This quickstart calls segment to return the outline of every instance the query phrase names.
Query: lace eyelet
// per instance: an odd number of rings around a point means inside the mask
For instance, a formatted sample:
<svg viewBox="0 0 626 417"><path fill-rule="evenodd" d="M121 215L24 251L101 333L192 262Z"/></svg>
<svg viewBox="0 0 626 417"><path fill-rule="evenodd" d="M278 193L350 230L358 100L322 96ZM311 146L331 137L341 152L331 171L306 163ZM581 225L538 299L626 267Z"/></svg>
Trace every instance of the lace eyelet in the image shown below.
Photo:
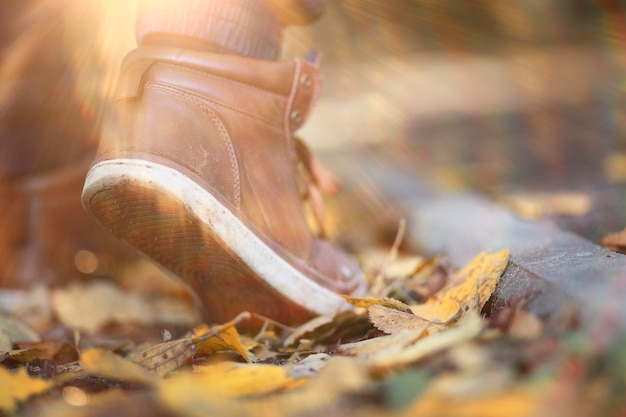
<svg viewBox="0 0 626 417"><path fill-rule="evenodd" d="M293 122L298 124L302 122L302 115L300 111L298 110L293 110L290 115L290 117Z"/></svg>

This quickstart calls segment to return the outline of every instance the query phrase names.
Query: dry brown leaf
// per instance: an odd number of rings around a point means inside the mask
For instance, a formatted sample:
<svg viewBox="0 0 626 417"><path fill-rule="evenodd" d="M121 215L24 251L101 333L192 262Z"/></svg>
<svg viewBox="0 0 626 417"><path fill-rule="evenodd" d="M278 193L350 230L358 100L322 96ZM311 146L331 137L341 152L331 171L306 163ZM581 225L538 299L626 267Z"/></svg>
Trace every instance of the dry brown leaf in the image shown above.
<svg viewBox="0 0 626 417"><path fill-rule="evenodd" d="M61 364L75 361L78 357L78 355L75 344L63 341L43 341L41 342L22 342L17 344L16 346L19 351L24 351L24 354L20 354L20 360L14 357L12 358L23 362L29 362L36 352L39 352L37 358L51 360ZM25 353L28 351L34 351L31 353Z"/></svg>
<svg viewBox="0 0 626 417"><path fill-rule="evenodd" d="M158 378L156 374L150 372L136 363L108 351L92 348L81 353L80 358L80 365L84 371L106 378L129 382L138 382L150 385L154 384Z"/></svg>
<svg viewBox="0 0 626 417"><path fill-rule="evenodd" d="M149 370L154 372L162 377L167 375L192 359L195 354L195 343L189 338L185 338L162 343L151 347L135 355L131 358L134 362Z"/></svg>
<svg viewBox="0 0 626 417"><path fill-rule="evenodd" d="M310 347L320 344L332 345L355 338L359 338L372 328L367 316L360 312L351 310L337 314L330 321L327 317L323 317L318 320L314 319L310 322L303 325L303 328L299 328L283 342L285 347L298 346L298 349L303 348L307 343Z"/></svg>
<svg viewBox="0 0 626 417"><path fill-rule="evenodd" d="M390 355L393 355L400 352L420 339L424 333L423 329L417 329L383 336L350 343L346 343L339 345L336 349L337 353L348 356L354 356L366 359L383 351Z"/></svg>
<svg viewBox="0 0 626 417"><path fill-rule="evenodd" d="M499 252L490 254L481 253L462 269L453 275L452 279L448 282L440 292L435 295L434 299L420 305L412 306L412 310L415 315L431 322L445 324L457 317L457 313L470 309L481 310L493 292L508 263L509 257L509 251L505 249Z"/></svg>
<svg viewBox="0 0 626 417"><path fill-rule="evenodd" d="M384 349L369 356L367 363L373 370L382 372L411 364L428 356L458 344L472 339L479 335L482 330L482 320L477 313L470 313L459 323L457 327L443 330L440 332L420 339L400 350L395 347ZM415 336L409 333L397 333L398 336L406 335Z"/></svg>
<svg viewBox="0 0 626 417"><path fill-rule="evenodd" d="M39 394L46 391L53 386L52 382L29 376L25 368L21 368L15 372L11 372L5 368L0 366L0 410L9 413L14 412L19 402L26 400L32 395Z"/></svg>
<svg viewBox="0 0 626 417"><path fill-rule="evenodd" d="M47 351L46 349L38 348L29 348L25 349L20 349L12 350L8 352L8 358L18 362L25 363L34 361L35 359L39 359L46 355Z"/></svg>
<svg viewBox="0 0 626 417"><path fill-rule="evenodd" d="M291 346L295 344L295 342L307 334L313 332L318 328L333 322L333 317L327 316L318 316L304 323L294 330L284 341L284 346Z"/></svg>
<svg viewBox="0 0 626 417"><path fill-rule="evenodd" d="M53 307L62 322L71 328L88 332L94 332L110 323L134 323L145 324L162 323L192 325L198 323L197 314L185 301L159 296L152 296L125 291L109 282L100 281L87 285L76 284L64 289L55 290L52 295Z"/></svg>
<svg viewBox="0 0 626 417"><path fill-rule="evenodd" d="M376 328L388 334L392 334L409 330L425 330L429 325L431 323L410 313L393 309L380 305L373 305L368 308L368 315L371 322Z"/></svg>

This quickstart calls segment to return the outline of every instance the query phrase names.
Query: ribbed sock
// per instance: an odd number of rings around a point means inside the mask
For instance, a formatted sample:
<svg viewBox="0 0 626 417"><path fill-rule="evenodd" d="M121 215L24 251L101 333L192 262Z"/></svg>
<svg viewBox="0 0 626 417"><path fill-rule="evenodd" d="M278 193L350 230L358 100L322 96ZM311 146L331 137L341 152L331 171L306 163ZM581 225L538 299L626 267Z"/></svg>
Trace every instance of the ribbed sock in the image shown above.
<svg viewBox="0 0 626 417"><path fill-rule="evenodd" d="M151 44L163 44L209 50L216 52L234 54L263 59L278 59L282 42L283 23L272 8L264 0L140 0L136 29L137 40L140 45Z"/></svg>

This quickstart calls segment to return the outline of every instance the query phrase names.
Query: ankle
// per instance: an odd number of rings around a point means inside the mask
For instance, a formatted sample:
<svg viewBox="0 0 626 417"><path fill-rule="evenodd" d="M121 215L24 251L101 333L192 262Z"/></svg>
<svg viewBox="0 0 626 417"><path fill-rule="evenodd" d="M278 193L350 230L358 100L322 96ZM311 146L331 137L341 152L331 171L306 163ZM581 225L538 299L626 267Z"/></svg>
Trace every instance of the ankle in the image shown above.
<svg viewBox="0 0 626 417"><path fill-rule="evenodd" d="M283 24L273 10L263 0L210 0L185 2L184 6L176 0L145 1L140 6L137 22L137 37L139 45L148 45L171 46L245 56L255 58L273 60L279 56L282 39Z"/></svg>

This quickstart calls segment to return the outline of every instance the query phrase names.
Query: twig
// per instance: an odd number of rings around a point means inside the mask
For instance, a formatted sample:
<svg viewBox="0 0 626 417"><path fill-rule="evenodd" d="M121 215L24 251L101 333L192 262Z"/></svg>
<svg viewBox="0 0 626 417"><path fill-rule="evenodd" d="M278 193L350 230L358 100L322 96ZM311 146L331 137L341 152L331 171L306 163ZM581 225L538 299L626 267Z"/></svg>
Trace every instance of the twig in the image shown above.
<svg viewBox="0 0 626 417"><path fill-rule="evenodd" d="M389 264L396 259L400 246L404 238L406 227L406 219L401 219L399 223L398 230L396 236L388 254L379 269L372 286L370 293L373 297L385 295L379 293L385 288L385 274L384 272Z"/></svg>

